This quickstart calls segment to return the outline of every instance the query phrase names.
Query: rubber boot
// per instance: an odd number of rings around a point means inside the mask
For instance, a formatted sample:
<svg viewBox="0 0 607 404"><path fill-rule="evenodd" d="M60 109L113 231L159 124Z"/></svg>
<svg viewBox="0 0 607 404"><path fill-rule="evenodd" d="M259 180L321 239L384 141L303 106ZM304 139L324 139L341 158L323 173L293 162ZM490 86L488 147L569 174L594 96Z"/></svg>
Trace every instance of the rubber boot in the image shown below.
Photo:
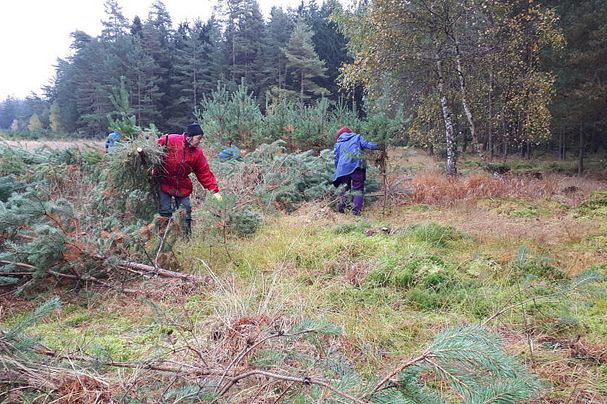
<svg viewBox="0 0 607 404"><path fill-rule="evenodd" d="M183 239L187 240L191 240L192 234L192 220L190 219L185 219L185 226L184 230Z"/></svg>
<svg viewBox="0 0 607 404"><path fill-rule="evenodd" d="M364 195L354 195L353 198L353 205L354 205L352 213L357 216L360 215L364 200Z"/></svg>
<svg viewBox="0 0 607 404"><path fill-rule="evenodd" d="M342 192L339 196L339 201L337 206L338 212L343 214L345 212L346 204L346 192Z"/></svg>

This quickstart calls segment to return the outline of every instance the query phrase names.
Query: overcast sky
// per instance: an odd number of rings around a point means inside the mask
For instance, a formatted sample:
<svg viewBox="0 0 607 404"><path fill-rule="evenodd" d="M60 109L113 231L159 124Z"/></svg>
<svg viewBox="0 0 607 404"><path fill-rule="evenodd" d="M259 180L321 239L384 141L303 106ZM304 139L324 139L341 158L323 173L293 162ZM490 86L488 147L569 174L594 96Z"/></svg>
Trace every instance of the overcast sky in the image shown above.
<svg viewBox="0 0 607 404"><path fill-rule="evenodd" d="M49 83L54 74L54 68L57 58L68 56L71 42L70 32L81 30L92 36L98 36L101 31L101 20L104 16L103 0L3 0L0 9L0 102L10 94L21 99L33 92L41 95L41 87ZM163 0L172 19L174 28L181 21L199 18L204 21L211 16L215 0ZM137 14L144 20L154 0L119 0L123 13L130 21ZM302 0L258 0L264 14L268 17L271 6L288 7L296 7Z"/></svg>

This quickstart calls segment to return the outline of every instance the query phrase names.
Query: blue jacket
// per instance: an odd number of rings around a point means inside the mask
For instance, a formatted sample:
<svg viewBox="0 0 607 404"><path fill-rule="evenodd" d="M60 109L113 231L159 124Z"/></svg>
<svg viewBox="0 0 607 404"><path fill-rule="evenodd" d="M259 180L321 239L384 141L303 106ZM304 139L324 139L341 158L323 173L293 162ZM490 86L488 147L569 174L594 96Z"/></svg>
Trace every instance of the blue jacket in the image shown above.
<svg viewBox="0 0 607 404"><path fill-rule="evenodd" d="M116 143L116 142L120 140L120 134L116 132L113 132L108 135L106 140L105 143L105 148L107 152L110 152L113 148Z"/></svg>
<svg viewBox="0 0 607 404"><path fill-rule="evenodd" d="M374 143L366 141L361 135L354 133L343 133L337 140L334 147L335 172L333 182L335 184L338 178L351 174L358 168L364 168L363 163L363 149L378 150L380 146Z"/></svg>
<svg viewBox="0 0 607 404"><path fill-rule="evenodd" d="M234 146L230 146L225 148L217 154L220 160L220 161L224 162L232 159L236 159L240 158L241 154L241 153L240 149Z"/></svg>

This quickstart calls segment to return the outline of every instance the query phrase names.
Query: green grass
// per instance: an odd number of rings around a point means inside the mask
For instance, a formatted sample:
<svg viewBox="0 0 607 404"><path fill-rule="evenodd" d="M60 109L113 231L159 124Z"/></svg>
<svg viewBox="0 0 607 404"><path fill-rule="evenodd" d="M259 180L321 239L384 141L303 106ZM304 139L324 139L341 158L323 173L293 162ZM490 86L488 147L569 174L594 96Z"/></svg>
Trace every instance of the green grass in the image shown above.
<svg viewBox="0 0 607 404"><path fill-rule="evenodd" d="M169 299L154 303L158 310L150 310L150 304L135 301L129 311L105 309L103 300L91 304L67 303L60 312L29 330L29 334L39 336L44 344L60 351L81 351L99 357L125 361L143 358L177 332L176 324L190 324L201 340L208 341L215 327L245 317L267 316L293 322L303 319L332 322L343 330L339 348L347 347L358 373L369 379L386 372L387 363L414 355L443 328L460 324L477 324L507 306L555 291L572 278L567 265L555 258L566 246L575 258L584 254L601 254L605 233L594 228L573 241L549 244L531 243L532 248L520 247L514 238L491 240L464 230L464 226L448 223L446 209L438 214L424 204L396 209L392 216L355 219L340 217L336 222L312 221L296 216L283 216L270 219L254 235L244 238L228 238L226 244L203 242L199 232L191 242L178 242L175 251L186 270L215 277L214 282L176 302ZM592 285L593 294L577 292L559 299L538 299L505 312L489 325L519 335L550 335L565 338L582 335L584 339L598 343L607 339L607 327L604 314L607 310L607 298L601 292L605 284ZM575 209L552 200L528 201L504 198L482 200L480 207L514 219L534 217L557 220ZM594 195L576 211L587 218L602 214L604 194ZM13 324L26 313L15 313L3 319L5 325ZM597 265L592 270L607 275L607 265ZM605 380L607 376L599 372L591 379L595 383ZM385 226L395 229L390 235L380 231ZM528 351L523 347L516 354L526 355ZM557 353L561 360L573 360ZM408 216L398 221L400 214ZM482 208L476 214L485 214Z"/></svg>
<svg viewBox="0 0 607 404"><path fill-rule="evenodd" d="M587 200L580 204L578 208L578 214L581 216L589 215L590 216L607 216L607 191L594 191Z"/></svg>
<svg viewBox="0 0 607 404"><path fill-rule="evenodd" d="M559 201L552 199L546 199L532 202L513 198L490 198L479 201L479 205L501 216L520 218L548 218L566 213L571 207Z"/></svg>

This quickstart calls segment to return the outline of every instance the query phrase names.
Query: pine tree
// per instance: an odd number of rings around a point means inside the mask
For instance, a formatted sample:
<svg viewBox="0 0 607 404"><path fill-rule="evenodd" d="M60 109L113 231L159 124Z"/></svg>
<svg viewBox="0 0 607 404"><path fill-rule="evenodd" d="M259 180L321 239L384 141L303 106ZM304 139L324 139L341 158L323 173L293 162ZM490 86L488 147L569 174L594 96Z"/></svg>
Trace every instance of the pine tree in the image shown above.
<svg viewBox="0 0 607 404"><path fill-rule="evenodd" d="M8 96L5 100L0 103L0 128L4 129L8 129L15 118L17 114L18 106L18 100L10 96Z"/></svg>
<svg viewBox="0 0 607 404"><path fill-rule="evenodd" d="M219 5L220 14L225 31L224 36L223 50L225 63L229 66L227 76L233 83L238 84L244 78L247 84L257 86L258 76L261 68L262 44L265 28L264 21L257 0L222 0Z"/></svg>
<svg viewBox="0 0 607 404"><path fill-rule="evenodd" d="M293 29L293 22L289 15L280 8L273 7L271 11L270 18L266 28L266 39L262 49L262 66L261 70L263 73L260 83L260 97L265 98L265 104L269 104L273 101L271 95L267 94L272 87L275 93L286 88L287 80L287 59L282 49L286 47Z"/></svg>
<svg viewBox="0 0 607 404"><path fill-rule="evenodd" d="M297 22L287 45L283 50L288 61L287 66L294 81L298 85L289 89L298 94L299 101L302 105L308 100L315 96L323 96L328 94L328 90L318 84L314 81L325 77L326 66L324 62L318 58L313 46L312 39L313 34L309 26L302 20Z"/></svg>
<svg viewBox="0 0 607 404"><path fill-rule="evenodd" d="M104 8L106 16L106 19L101 21L103 28L101 35L101 39L111 42L123 36L128 32L128 21L122 13L121 6L119 5L117 0L104 0Z"/></svg>

